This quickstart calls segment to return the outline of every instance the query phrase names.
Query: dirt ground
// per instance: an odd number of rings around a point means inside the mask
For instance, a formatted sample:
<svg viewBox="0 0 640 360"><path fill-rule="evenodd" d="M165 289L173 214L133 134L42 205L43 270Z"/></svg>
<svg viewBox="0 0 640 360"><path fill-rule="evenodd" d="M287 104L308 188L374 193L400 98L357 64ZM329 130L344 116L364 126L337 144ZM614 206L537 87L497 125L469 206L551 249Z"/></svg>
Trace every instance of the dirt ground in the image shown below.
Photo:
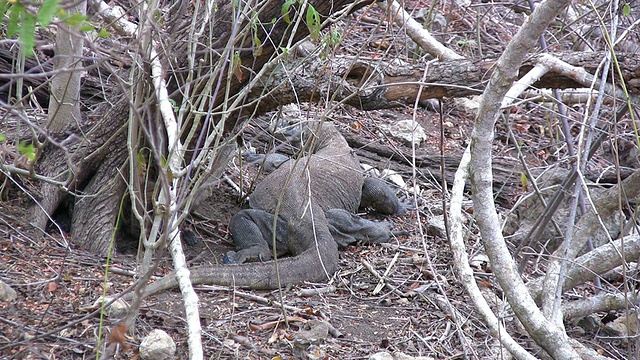
<svg viewBox="0 0 640 360"><path fill-rule="evenodd" d="M429 226L428 219L443 212L439 186L423 174L415 178L422 190L417 210L390 219L372 218L394 222L394 229L407 231L388 244L347 248L340 252L340 270L329 283L317 284L306 283L281 291L258 291L202 286L198 288L205 354L208 358L227 359L365 359L380 351L399 351L412 356L426 356L437 359L474 358L499 358L500 349L467 301L467 297L452 270L451 254L446 240ZM54 231L46 235L30 227L24 211L26 198L15 197L0 204L0 277L18 292L18 301L11 304L0 302L0 359L78 359L94 357L101 327L104 335L118 320L90 315L88 308L101 294L114 295L134 283L135 256L118 254L110 260L109 273L105 278L106 260L73 247L73 233L62 236ZM219 262L225 252L233 248L226 227L232 214L243 207L238 202L238 193L224 181L198 213L207 215L190 218L191 229L200 241L194 246L184 246L191 265ZM170 291L145 299L135 326L125 339L132 349L120 350L116 358L123 359L135 358L135 352L142 338L153 329L163 329L173 338L177 346L177 358L186 358L188 353L183 306L179 292ZM379 126L406 115L401 111L393 112L371 112L361 120L359 136L399 149L404 146L380 135ZM449 154L462 151L463 142L460 133L471 129L470 118L461 113L455 115L457 132L449 131L446 138ZM418 116L422 125L433 133L439 128L439 116L421 108ZM491 274L483 271L481 262L477 270L480 284L499 297ZM470 256L482 253L482 246L472 232L468 242ZM422 144L417 154L438 153L438 140ZM240 168L231 163L227 175L230 181L239 183ZM614 357L616 344L599 342L594 346ZM167 274L172 267L166 254L157 276ZM350 123L335 116L342 130L349 131ZM588 341L593 336L576 327L568 332L582 334ZM248 180L256 169L244 168L243 173ZM405 181L411 183L411 174L402 174Z"/></svg>
<svg viewBox="0 0 640 360"><path fill-rule="evenodd" d="M401 172L404 182L420 187L416 208L408 213L388 219L372 216L376 220L394 221L394 230L407 231L388 244L346 248L341 251L339 271L329 283L315 284L305 283L280 291L249 291L240 289L197 286L206 359L366 359L380 351L396 352L439 359L501 359L501 349L476 313L452 270L452 256L445 237L429 224L429 220L443 213L443 199L448 193L438 181L440 169L436 167ZM108 260L75 248L73 244L74 235L53 230L47 233L31 227L25 209L30 200L21 191L6 194L10 179L1 179L5 184L0 190L0 278L17 290L18 300L12 303L0 302L0 359L93 359L118 319L93 314L88 308L101 296L118 294L134 283L135 255L118 254ZM200 242L185 249L191 265L219 262L225 252L233 247L226 227L232 215L244 206L238 203L238 192L223 181L198 215L189 219L190 227ZM187 339L181 295L175 290L145 299L135 325L125 338L130 349L119 349L116 359L136 359L139 342L153 329L162 329L170 335L177 345L176 359L188 358ZM522 105L514 108L509 121L531 167L550 166L563 156L554 135L558 125L549 123L552 113L539 106ZM416 156L460 156L471 133L472 115L459 111L449 102L445 102L443 116L427 108L419 107L416 119L430 136L416 151ZM365 112L343 107L330 119L340 124L341 131L368 142L386 146L390 152L412 153L410 148L391 139L381 129L381 125L413 117L411 108ZM599 336L597 329L590 331L568 323L566 332L607 356L623 359L626 345L621 340ZM493 276L482 261L482 245L471 224L467 245L480 285L498 301L502 300ZM494 151L495 159L510 159L515 165L517 157L504 125L498 123ZM376 23L363 22L344 46L344 53L362 53L361 44L368 39ZM249 184L240 180L240 172L246 180L256 171L231 164L226 174L230 181L247 189ZM513 203L522 192L519 172L514 166L505 207ZM407 58L407 45L394 42L387 55ZM519 329L509 329L521 344L536 353L525 332ZM166 253L156 275L160 277L170 272L172 266ZM380 170L397 165L396 159L371 163ZM502 51L502 35L487 46L498 54ZM469 200L465 204L470 219L474 210ZM497 312L511 324L512 314ZM380 50L378 46L370 51L375 55ZM440 145L441 127L445 137Z"/></svg>
<svg viewBox="0 0 640 360"><path fill-rule="evenodd" d="M300 345L296 345L296 333L312 320L323 320L337 330L334 335L319 339L312 349L331 358L363 358L382 350L398 350L410 354L449 358L465 351L459 340L465 337L462 325L470 330L473 338L484 329L463 324L472 316L472 310L458 299L463 290L454 283L448 246L442 239L426 234L419 236L416 212L392 218L395 230L407 230L409 235L399 236L386 246L349 247L340 253L340 271L329 284L304 284L282 292L288 324L283 322L283 310L270 302L280 300L278 292L199 288L201 314L207 355L216 358L299 358ZM95 316L77 321L89 312L81 309L92 304L104 291L112 296L133 283L133 277L112 272L105 281L106 260L73 248L73 234L60 235L53 232L45 236L25 223L24 201L18 199L2 203L0 247L2 251L0 270L3 279L19 292L19 300L13 304L0 303L0 353L3 358L73 358L92 357L101 317ZM199 214L209 214L209 218L195 217L191 219L192 229L201 241L193 247L185 246L191 265L219 261L225 252L232 249L226 227L232 214L239 210L238 195L227 183L221 183ZM135 346L151 329L159 328L168 332L178 344L178 358L185 358L187 353L181 298L178 292L168 292L146 299L135 328L128 341ZM132 271L135 265L134 256L118 254L111 262L110 268ZM420 211L421 226L426 230L429 211ZM238 179L238 168L231 166L228 174L231 179ZM303 296L302 291L319 289L317 295ZM161 267L165 273L171 269L167 258ZM108 317L103 324L107 329L114 323ZM120 358L128 358L133 354L124 352ZM480 354L485 351L464 346ZM458 316L460 323L452 320Z"/></svg>

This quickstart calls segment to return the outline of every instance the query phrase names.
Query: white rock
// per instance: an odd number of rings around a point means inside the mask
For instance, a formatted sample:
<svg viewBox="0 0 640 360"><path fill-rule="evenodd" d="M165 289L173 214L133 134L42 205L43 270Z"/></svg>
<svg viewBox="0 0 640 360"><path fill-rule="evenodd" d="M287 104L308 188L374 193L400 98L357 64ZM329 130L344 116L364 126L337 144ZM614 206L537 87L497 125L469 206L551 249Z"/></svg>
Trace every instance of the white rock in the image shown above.
<svg viewBox="0 0 640 360"><path fill-rule="evenodd" d="M433 358L432 357L420 356L416 357L407 355L401 352L397 351L393 353L394 360L433 360Z"/></svg>
<svg viewBox="0 0 640 360"><path fill-rule="evenodd" d="M169 335L162 330L155 329L149 333L142 341L139 348L140 357L144 360L168 360L174 358L176 351L176 347L175 343Z"/></svg>
<svg viewBox="0 0 640 360"><path fill-rule="evenodd" d="M386 352L380 352L370 356L369 360L394 360L393 356L390 353Z"/></svg>
<svg viewBox="0 0 640 360"><path fill-rule="evenodd" d="M0 281L0 299L1 301L12 302L17 298L17 294L15 290L14 290L8 285L1 280Z"/></svg>
<svg viewBox="0 0 640 360"><path fill-rule="evenodd" d="M454 100L454 107L459 110L464 111L471 114L476 114L479 108L479 105L481 100L481 96L477 96L470 98L459 98Z"/></svg>
<svg viewBox="0 0 640 360"><path fill-rule="evenodd" d="M434 360L431 357L419 356L418 357L410 356L398 351L394 352L393 355L385 351L386 352L380 352L370 356L369 360Z"/></svg>
<svg viewBox="0 0 640 360"><path fill-rule="evenodd" d="M380 173L379 170L369 164L361 163L361 168L363 169L365 174L370 174L375 177L380 177Z"/></svg>
<svg viewBox="0 0 640 360"><path fill-rule="evenodd" d="M105 308L105 316L116 319L121 319L125 317L129 309L129 305L124 299L118 299L110 305ZM106 303L110 302L114 298L110 297L105 298L101 297L97 299L91 307L85 308L88 310L94 310L102 306L103 302Z"/></svg>
<svg viewBox="0 0 640 360"><path fill-rule="evenodd" d="M387 126L383 126L382 129L391 137L399 141L401 141L410 145L412 143L418 146L427 139L427 135L421 125L411 119L406 120L401 120L393 124Z"/></svg>
<svg viewBox="0 0 640 360"><path fill-rule="evenodd" d="M490 271L491 267L490 266L490 260L487 255L482 253L478 253L471 257L469 261L469 265L473 268L479 271Z"/></svg>
<svg viewBox="0 0 640 360"><path fill-rule="evenodd" d="M442 239L446 239L447 234L446 232L446 228L444 219L444 215L435 215L437 216L430 217L427 221L427 233L433 236L438 237Z"/></svg>
<svg viewBox="0 0 640 360"><path fill-rule="evenodd" d="M396 185L401 189L406 190L407 188L406 182L404 180L400 174L393 170L388 169L384 169L381 174L382 179L387 179L394 183Z"/></svg>

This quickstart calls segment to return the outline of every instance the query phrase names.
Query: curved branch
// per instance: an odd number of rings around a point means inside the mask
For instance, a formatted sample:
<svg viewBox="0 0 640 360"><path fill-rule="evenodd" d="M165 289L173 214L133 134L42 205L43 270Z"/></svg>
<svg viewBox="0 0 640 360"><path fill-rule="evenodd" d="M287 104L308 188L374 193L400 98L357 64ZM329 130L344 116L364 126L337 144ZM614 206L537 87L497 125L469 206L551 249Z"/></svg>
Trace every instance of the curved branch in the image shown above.
<svg viewBox="0 0 640 360"><path fill-rule="evenodd" d="M468 168L470 160L470 152L468 146L456 172L451 194L450 205L450 222L451 232L450 245L454 258L454 264L456 272L460 280L465 287L468 294L493 335L500 340L500 343L506 347L508 351L518 359L536 359L519 345L515 341L497 319L480 291L470 266L464 243L463 235L462 203L466 179L468 176Z"/></svg>
<svg viewBox="0 0 640 360"><path fill-rule="evenodd" d="M569 2L565 0L550 0L540 4L510 43L496 64L496 68L483 95L471 140L471 180L475 213L487 254L490 258L495 275L517 317L532 337L551 357L560 359L580 359L580 357L570 344L566 335L559 327L544 317L529 294L525 285L519 275L515 263L508 250L500 229L498 217L493 198L491 164L492 144L494 136L494 126L500 111L500 105L505 95L517 77L517 72L528 50L532 48L551 20L567 6Z"/></svg>

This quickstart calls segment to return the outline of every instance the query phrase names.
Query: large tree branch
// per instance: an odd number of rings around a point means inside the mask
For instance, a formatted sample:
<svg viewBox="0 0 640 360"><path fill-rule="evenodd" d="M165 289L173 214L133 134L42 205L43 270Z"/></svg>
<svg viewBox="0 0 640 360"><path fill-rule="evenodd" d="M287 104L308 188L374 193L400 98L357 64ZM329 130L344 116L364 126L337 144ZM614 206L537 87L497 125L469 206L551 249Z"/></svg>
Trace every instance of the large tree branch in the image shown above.
<svg viewBox="0 0 640 360"><path fill-rule="evenodd" d="M481 233L486 252L490 259L494 273L511 307L528 332L541 347L555 359L579 359L580 357L570 344L566 335L557 324L545 318L529 294L517 270L516 265L508 250L500 229L498 217L493 198L492 185L492 147L495 123L500 113L502 100L517 78L519 69L527 53L534 45L552 19L569 4L566 0L550 0L540 4L509 44L495 66L494 72L483 95L471 140L471 180L476 219Z"/></svg>

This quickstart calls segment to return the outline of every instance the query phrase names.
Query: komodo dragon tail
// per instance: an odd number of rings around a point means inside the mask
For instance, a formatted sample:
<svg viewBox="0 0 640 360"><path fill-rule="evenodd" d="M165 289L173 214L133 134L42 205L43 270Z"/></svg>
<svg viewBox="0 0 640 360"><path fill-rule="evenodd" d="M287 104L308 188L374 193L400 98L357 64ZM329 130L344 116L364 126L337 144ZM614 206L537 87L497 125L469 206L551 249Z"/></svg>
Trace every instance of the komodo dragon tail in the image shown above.
<svg viewBox="0 0 640 360"><path fill-rule="evenodd" d="M193 285L211 285L232 286L253 289L274 289L297 284L304 281L317 282L327 281L338 269L338 250L337 245L330 233L324 214L319 206L313 205L313 223L312 220L311 211L307 211L303 217L289 222L288 227L288 236L299 237L314 237L317 246L312 246L297 256L278 259L279 275L280 281L278 281L275 261L270 261L259 263L250 263L195 267L190 269L190 278ZM178 286L174 272L148 285L143 292L143 298Z"/></svg>

